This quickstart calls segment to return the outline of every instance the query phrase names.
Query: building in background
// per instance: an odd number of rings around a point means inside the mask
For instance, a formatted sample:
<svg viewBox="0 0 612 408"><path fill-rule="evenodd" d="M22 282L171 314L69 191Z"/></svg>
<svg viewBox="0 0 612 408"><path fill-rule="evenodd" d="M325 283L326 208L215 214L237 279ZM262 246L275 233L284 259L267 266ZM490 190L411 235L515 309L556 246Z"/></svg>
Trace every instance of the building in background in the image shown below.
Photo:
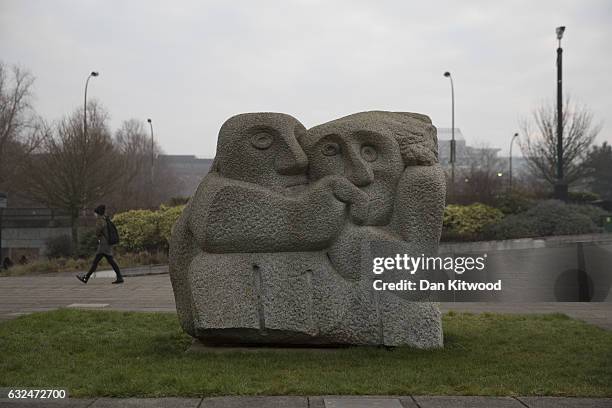
<svg viewBox="0 0 612 408"><path fill-rule="evenodd" d="M438 128L437 130L439 162L444 167L450 166L450 148L452 137L452 128ZM455 128L455 136L456 158L458 164L465 155L466 141L460 129Z"/></svg>
<svg viewBox="0 0 612 408"><path fill-rule="evenodd" d="M501 150L500 148L468 146L464 136L459 128L455 128L456 162L456 168L464 168L471 165L481 157L489 157L498 158L498 154ZM439 155L440 164L444 167L450 167L450 147L452 136L452 128L438 128L437 131ZM499 157L501 159L507 161L507 158Z"/></svg>
<svg viewBox="0 0 612 408"><path fill-rule="evenodd" d="M214 159L199 158L194 155L159 155L158 159L165 168L172 172L179 182L179 194L183 197L190 197L196 190L200 182L209 172Z"/></svg>

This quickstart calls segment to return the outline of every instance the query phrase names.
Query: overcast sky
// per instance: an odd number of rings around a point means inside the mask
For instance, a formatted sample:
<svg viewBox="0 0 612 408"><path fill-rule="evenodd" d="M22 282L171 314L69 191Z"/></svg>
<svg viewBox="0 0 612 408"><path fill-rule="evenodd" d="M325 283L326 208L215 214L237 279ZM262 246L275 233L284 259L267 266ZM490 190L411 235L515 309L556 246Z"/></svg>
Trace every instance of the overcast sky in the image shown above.
<svg viewBox="0 0 612 408"><path fill-rule="evenodd" d="M564 90L576 100L589 106L603 127L597 142L612 141L612 1L470 1L251 1L112 1L0 0L0 59L9 64L17 63L29 69L35 76L36 109L51 121L82 105L84 83L89 71L100 70L100 76L90 81L89 94L103 103L110 113L114 129L126 118L153 119L155 134L166 153L214 157L218 129L228 117L241 112L274 111L292 114L308 127L354 112L369 110L413 111L428 114L437 127L451 127L450 83L442 74L448 69L454 76L456 97L456 127L461 129L469 144L484 144L507 151L511 135L518 130L518 122L537 104L555 99L556 26L567 25L564 46Z"/></svg>

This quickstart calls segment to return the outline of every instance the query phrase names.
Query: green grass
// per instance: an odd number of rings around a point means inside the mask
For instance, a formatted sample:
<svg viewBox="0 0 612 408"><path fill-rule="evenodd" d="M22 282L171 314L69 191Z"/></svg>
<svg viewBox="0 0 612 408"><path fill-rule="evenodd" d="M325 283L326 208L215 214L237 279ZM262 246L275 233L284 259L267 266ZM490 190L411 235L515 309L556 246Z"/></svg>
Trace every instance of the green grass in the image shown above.
<svg viewBox="0 0 612 408"><path fill-rule="evenodd" d="M558 314L537 316L448 314L444 317L445 349L427 351L411 349L350 348L331 351L293 350L273 350L261 352L185 353L192 340L180 330L175 314L63 310L24 316L0 324L0 387L67 388L73 397L101 396L147 396L278 395L379 394L517 395L612 396L612 333Z"/></svg>

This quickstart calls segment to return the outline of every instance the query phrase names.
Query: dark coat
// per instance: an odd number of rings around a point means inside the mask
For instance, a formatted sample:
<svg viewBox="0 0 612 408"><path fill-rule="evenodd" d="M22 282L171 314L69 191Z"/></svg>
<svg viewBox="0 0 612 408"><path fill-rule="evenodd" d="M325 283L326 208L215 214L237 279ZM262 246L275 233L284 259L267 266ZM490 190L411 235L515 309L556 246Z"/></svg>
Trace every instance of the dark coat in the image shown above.
<svg viewBox="0 0 612 408"><path fill-rule="evenodd" d="M108 230L105 216L98 216L96 222L96 236L99 242L96 254L105 254L111 256L113 256L112 248L108 240Z"/></svg>

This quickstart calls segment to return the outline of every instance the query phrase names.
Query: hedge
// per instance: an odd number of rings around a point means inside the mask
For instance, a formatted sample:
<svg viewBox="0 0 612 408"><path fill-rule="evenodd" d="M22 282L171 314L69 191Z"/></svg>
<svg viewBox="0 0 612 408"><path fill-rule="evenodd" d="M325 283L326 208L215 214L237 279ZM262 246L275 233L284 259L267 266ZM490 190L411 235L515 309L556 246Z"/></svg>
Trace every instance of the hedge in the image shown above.
<svg viewBox="0 0 612 408"><path fill-rule="evenodd" d="M162 205L159 210L154 211L150 210L133 210L117 214L113 217L113 221L117 227L120 238L120 242L117 246L118 249L125 252L156 251L162 250L167 251L172 227L182 212L184 206L169 207Z"/></svg>
<svg viewBox="0 0 612 408"><path fill-rule="evenodd" d="M483 231L486 238L499 240L543 236L581 234L597 232L600 230L594 220L606 213L595 207L584 205L568 205L556 200L547 200L539 203L532 208L522 213L508 216L498 223L490 225Z"/></svg>
<svg viewBox="0 0 612 408"><path fill-rule="evenodd" d="M478 234L482 232L484 228L491 224L497 223L502 219L504 215L500 210L480 203L477 203L465 206L450 204L445 209L443 219L443 227L448 234L454 235L458 234L461 235L465 234L470 235Z"/></svg>
<svg viewBox="0 0 612 408"><path fill-rule="evenodd" d="M599 208L588 205L566 204L559 201L549 200L536 203L518 200L509 204L505 209L509 214L505 216L500 209L477 203L465 206L459 205L449 205L445 208L443 222L443 241L471 241L492 239L496 240L555 235L580 234L600 231L598 226L606 212ZM181 214L185 205L171 207L162 205L159 210L134 210L116 214L113 218L120 234L120 244L116 247L123 252L140 252L167 251L169 243L172 227ZM515 214L511 213L523 208L529 208Z"/></svg>

